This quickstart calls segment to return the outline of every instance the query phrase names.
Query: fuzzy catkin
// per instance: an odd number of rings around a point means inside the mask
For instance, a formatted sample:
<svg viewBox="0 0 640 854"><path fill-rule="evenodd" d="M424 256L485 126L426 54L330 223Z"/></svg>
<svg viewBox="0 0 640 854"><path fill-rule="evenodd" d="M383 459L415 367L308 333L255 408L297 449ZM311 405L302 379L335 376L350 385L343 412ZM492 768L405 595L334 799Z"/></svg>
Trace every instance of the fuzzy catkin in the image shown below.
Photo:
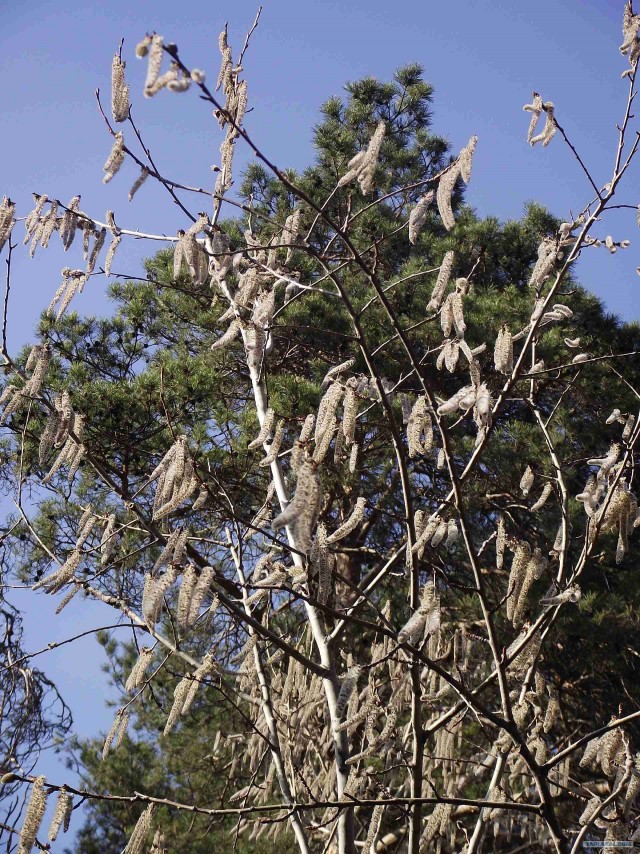
<svg viewBox="0 0 640 854"><path fill-rule="evenodd" d="M156 805L152 803L147 806L140 816L135 826L131 836L126 846L123 850L122 854L142 854L150 831Z"/></svg>
<svg viewBox="0 0 640 854"><path fill-rule="evenodd" d="M162 62L163 48L163 36L154 33L148 45L148 60L147 73L144 86L144 97L150 97L155 93L154 88L157 82Z"/></svg>
<svg viewBox="0 0 640 854"><path fill-rule="evenodd" d="M139 175L132 185L130 190L128 194L128 201L131 202L137 192L146 180L149 175L149 171L147 167L143 166Z"/></svg>
<svg viewBox="0 0 640 854"><path fill-rule="evenodd" d="M537 501L532 505L531 510L533 512L540 510L546 503L553 490L553 486L551 482L547 482L544 486L541 494Z"/></svg>
<svg viewBox="0 0 640 854"><path fill-rule="evenodd" d="M409 217L409 240L411 244L415 244L427 218L428 210L434 200L435 194L434 190L430 190L425 194L419 198L417 204L412 210Z"/></svg>
<svg viewBox="0 0 640 854"><path fill-rule="evenodd" d="M63 787L59 792L51 822L48 832L48 840L52 842L56 841L61 826L65 832L67 832L73 808L73 799L70 793Z"/></svg>
<svg viewBox="0 0 640 854"><path fill-rule="evenodd" d="M351 696L356 687L361 671L360 666L356 665L349 669L341 685L336 704L336 716L338 720L341 720L347 707Z"/></svg>
<svg viewBox="0 0 640 854"><path fill-rule="evenodd" d="M524 497L528 496L530 490L533 485L534 481L534 474L533 470L530 465L528 465L520 480L520 488Z"/></svg>
<svg viewBox="0 0 640 854"><path fill-rule="evenodd" d="M505 374L510 374L513 369L513 343L512 336L506 324L503 324L497 336L494 353L495 370Z"/></svg>
<svg viewBox="0 0 640 854"><path fill-rule="evenodd" d="M365 854L375 854L375 839L378 834L384 811L384 805L378 804L373 809L363 850Z"/></svg>
<svg viewBox="0 0 640 854"><path fill-rule="evenodd" d="M460 166L458 160L447 169L441 177L438 184L436 196L437 205L443 225L447 231L451 231L455 226L455 219L452 208L452 196L455 185L460 173Z"/></svg>
<svg viewBox="0 0 640 854"><path fill-rule="evenodd" d="M129 675L125 684L125 691L130 693L138 689L143 683L146 671L151 663L153 656L153 651L152 647L142 647L139 655Z"/></svg>
<svg viewBox="0 0 640 854"><path fill-rule="evenodd" d="M128 722L128 713L125 709L121 708L117 710L112 726L105 739L102 752L102 759L105 760L108 756L115 739L117 739L116 747L121 742L122 738L120 731L123 725L125 729Z"/></svg>
<svg viewBox="0 0 640 854"><path fill-rule="evenodd" d="M129 88L125 81L125 77L124 73L126 64L117 53L112 60L112 110L113 118L116 123L121 123L127 119L129 112Z"/></svg>
<svg viewBox="0 0 640 854"><path fill-rule="evenodd" d="M103 184L109 183L119 170L125 158L124 145L124 140L122 132L116 132L114 142L108 158L104 165L103 170L106 173L102 180Z"/></svg>
<svg viewBox="0 0 640 854"><path fill-rule="evenodd" d="M267 467L277 461L284 436L284 422L281 418L277 423L267 456L259 463L260 467Z"/></svg>
<svg viewBox="0 0 640 854"><path fill-rule="evenodd" d="M31 789L31 793L19 839L18 854L29 854L32 849L46 809L46 802L47 794L44 788L46 776L42 775L36 778Z"/></svg>
<svg viewBox="0 0 640 854"><path fill-rule="evenodd" d="M363 496L357 499L356 504L351 514L335 532L328 537L327 543L332 544L344 538L357 528L363 520L365 514L366 500Z"/></svg>
<svg viewBox="0 0 640 854"><path fill-rule="evenodd" d="M472 136L468 144L461 150L459 157L460 175L465 183L469 185L471 174L473 156L478 138L477 136Z"/></svg>
<svg viewBox="0 0 640 854"><path fill-rule="evenodd" d="M438 311L442 302L445 291L447 287L453 266L454 258L454 252L450 250L445 253L442 261L436 282L427 307L427 311L433 312Z"/></svg>
<svg viewBox="0 0 640 854"><path fill-rule="evenodd" d="M3 196L0 206L0 251L9 238L16 221L14 217L15 209L16 205L7 196Z"/></svg>

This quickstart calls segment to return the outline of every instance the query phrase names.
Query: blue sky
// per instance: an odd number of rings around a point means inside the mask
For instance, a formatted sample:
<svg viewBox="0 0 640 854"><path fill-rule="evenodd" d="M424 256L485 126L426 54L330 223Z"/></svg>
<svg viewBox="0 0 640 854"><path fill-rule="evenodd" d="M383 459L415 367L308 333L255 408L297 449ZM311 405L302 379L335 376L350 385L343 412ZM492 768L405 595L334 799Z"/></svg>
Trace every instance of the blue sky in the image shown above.
<svg viewBox="0 0 640 854"><path fill-rule="evenodd" d="M539 0L532 4L507 0L459 0L458 4L412 0L390 3L379 0L267 0L244 64L252 110L245 122L250 134L280 167L304 168L312 156L311 134L320 104L350 81L369 74L385 80L402 64L419 61L435 89L433 129L459 149L475 133L479 138L467 200L480 214L518 219L527 200L537 200L561 218L581 209L590 197L589 184L558 135L547 149L531 149L526 142L528 116L521 111L534 89L556 104L557 115L600 186L609 180L615 152L617 122L622 118L628 84L619 78L628 61L620 56L622 1ZM125 198L137 172L127 164L108 186L101 185L102 166L112 145L96 106L94 90L100 88L108 107L111 58L122 37L135 119L163 173L187 184L213 187L211 164L218 162L219 132L208 108L191 92L183 96L163 92L149 101L140 95L146 67L132 56L134 46L147 30L156 30L178 44L185 63L206 70L210 83L216 79L219 63L217 35L227 19L236 52L258 6L251 0L198 4L112 0L102 5L60 0L20 4L0 3L0 64L3 124L0 191L17 201L22 216L30 210L32 190L65 200L81 192L83 209L102 219L107 208L115 210L119 225L159 233L173 233L185 223L171 200L149 181L130 205ZM587 251L577 270L582 283L602 298L609 310L631 321L640 316L640 254L634 213L626 210L602 224L602 234L632 241L630 248L611 257L604 249ZM91 637L38 658L38 663L59 685L75 713L78 733L87 735L111 725L101 650ZM81 259L64 255L55 239L31 261L22 246L14 255L8 343L13 349L32 339L34 323L60 283L59 269ZM49 599L27 592L15 592L13 602L27 609L26 625L31 649L114 619L109 609L76 601L56 619ZM131 241L122 244L113 271L138 274L141 260L158 246ZM87 313L107 311L104 280L94 277L74 306ZM640 203L636 164L619 202ZM68 773L49 758L42 769L58 782Z"/></svg>

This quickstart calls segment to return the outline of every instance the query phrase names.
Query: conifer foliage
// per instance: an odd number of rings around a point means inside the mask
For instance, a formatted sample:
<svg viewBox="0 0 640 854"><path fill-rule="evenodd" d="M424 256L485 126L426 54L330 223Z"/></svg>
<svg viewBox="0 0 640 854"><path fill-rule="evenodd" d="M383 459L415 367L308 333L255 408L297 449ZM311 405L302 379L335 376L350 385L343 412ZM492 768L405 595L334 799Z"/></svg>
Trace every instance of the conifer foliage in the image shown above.
<svg viewBox="0 0 640 854"><path fill-rule="evenodd" d="M245 123L251 93L241 65L255 25L238 55L222 31L217 82L157 33L145 35L134 52L147 68L138 87L121 51L112 63L111 146L102 181L129 182L129 201L150 180L158 182L185 217L176 236L145 234L80 209L78 194L66 205L41 193L24 216L7 196L0 207L0 246L10 259L23 223L31 255L58 237L79 268L66 267L29 354L3 353L7 377L0 399L7 446L3 475L19 509L7 527L4 564L39 596L59 596L60 619L92 602L130 624L135 643L121 647L103 633L121 697L107 739L82 745L78 754L88 774L85 790L15 768L6 783L24 785L27 806L13 843L21 853L42 845L46 799L58 799L50 840L73 823L75 798L82 797L92 818L81 834L81 850L210 851L235 837L239 850L364 851L578 851L585 840L640 840L640 694L637 680L638 604L635 466L638 460L639 329L618 324L571 278L573 261L600 246L626 249L630 241L600 234L609 207L638 207L626 180L640 140L631 110L639 59L637 18L628 3L624 11L621 88L628 88L610 182L584 200L568 200L572 215L561 223L533 205L519 224L480 220L463 203L463 183L472 189L475 134L457 151L430 133L431 90L417 65L401 68L389 84L366 77L326 104L315 134L317 160L301 175L275 165ZM161 109L181 111L174 94L197 95L213 113L221 138L214 187L195 190L157 171L135 122L135 87ZM522 140L563 145L562 108L534 93ZM112 277L113 317L81 319L69 306L89 278ZM122 240L167 241L140 279L116 268ZM241 144L255 157L239 183L233 159Z"/></svg>

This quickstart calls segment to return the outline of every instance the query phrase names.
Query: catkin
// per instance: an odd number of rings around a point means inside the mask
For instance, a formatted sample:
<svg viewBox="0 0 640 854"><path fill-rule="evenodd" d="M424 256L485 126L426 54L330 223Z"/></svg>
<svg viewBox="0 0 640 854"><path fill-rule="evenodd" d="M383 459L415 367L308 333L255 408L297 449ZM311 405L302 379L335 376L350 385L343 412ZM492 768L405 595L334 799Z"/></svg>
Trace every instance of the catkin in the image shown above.
<svg viewBox="0 0 640 854"><path fill-rule="evenodd" d="M453 266L454 258L454 252L450 250L445 253L443 258L435 285L431 295L430 300L427 306L427 311L433 312L438 311L442 302L445 291L447 287Z"/></svg>
<svg viewBox="0 0 640 854"><path fill-rule="evenodd" d="M434 190L430 190L425 194L419 198L417 204L412 210L409 217L409 240L412 245L416 243L420 232L425 223L429 208L434 200L435 194Z"/></svg>
<svg viewBox="0 0 640 854"><path fill-rule="evenodd" d="M477 136L472 136L468 144L464 147L460 153L459 158L460 174L465 183L469 185L471 174L473 156L478 138Z"/></svg>
<svg viewBox="0 0 640 854"><path fill-rule="evenodd" d="M7 196L3 196L0 206L0 252L4 245L9 238L16 221L14 216L16 205Z"/></svg>
<svg viewBox="0 0 640 854"><path fill-rule="evenodd" d="M111 151L107 160L104 165L103 170L106 173L102 182L105 184L109 183L119 170L125 158L124 145L124 140L122 132L116 132L114 142Z"/></svg>
<svg viewBox="0 0 640 854"><path fill-rule="evenodd" d="M363 850L365 854L375 854L375 839L378 834L384 811L384 805L378 804L373 809Z"/></svg>
<svg viewBox="0 0 640 854"><path fill-rule="evenodd" d="M337 530L327 538L327 544L332 544L339 541L347 536L360 525L364 518L366 503L366 499L362 497L357 499L356 504L351 514Z"/></svg>
<svg viewBox="0 0 640 854"><path fill-rule="evenodd" d="M105 760L109 754L114 741L116 740L116 747L120 745L124 732L120 735L123 725L125 732L128 721L129 715L123 707L117 710L112 726L105 739L102 752L102 759Z"/></svg>
<svg viewBox="0 0 640 854"><path fill-rule="evenodd" d="M318 590L317 597L320 604L325 605L329 599L331 591L332 572L331 569L331 558L330 553L327 547L327 535L324 523L320 523L317 528L316 533L310 555L310 560L312 568L318 574Z"/></svg>
<svg viewBox="0 0 640 854"><path fill-rule="evenodd" d="M494 352L494 362L496 371L506 374L510 374L513 369L513 342L511 334L506 324L502 325L497 337Z"/></svg>
<svg viewBox="0 0 640 854"><path fill-rule="evenodd" d="M433 429L432 420L427 408L426 396L419 396L411 411L407 425L407 438L409 457L412 458L429 452L433 445Z"/></svg>
<svg viewBox="0 0 640 854"><path fill-rule="evenodd" d="M126 64L117 53L112 60L112 110L113 118L116 123L121 123L127 119L129 112L129 88L125 81L125 77L124 73Z"/></svg>
<svg viewBox="0 0 640 854"><path fill-rule="evenodd" d="M163 36L154 33L148 44L148 60L147 73L144 86L144 97L151 97L154 93L154 87L156 86L162 61L163 49Z"/></svg>
<svg viewBox="0 0 640 854"><path fill-rule="evenodd" d="M153 651L152 647L142 647L139 655L129 675L125 684L125 691L132 692L138 689L144 681L145 674L153 658Z"/></svg>
<svg viewBox="0 0 640 854"><path fill-rule="evenodd" d="M126 846L123 850L122 854L142 854L150 831L156 804L151 803L147 806L140 816L135 826L131 836Z"/></svg>
<svg viewBox="0 0 640 854"><path fill-rule="evenodd" d="M143 166L140 173L138 177L133 184L128 194L128 201L131 202L137 192L146 180L149 175L149 171L147 167Z"/></svg>
<svg viewBox="0 0 640 854"><path fill-rule="evenodd" d="M446 230L449 231L455 227L455 219L452 208L452 196L455 185L460 173L459 160L450 166L441 177L438 184L436 196L437 207L441 217L442 222Z"/></svg>
<svg viewBox="0 0 640 854"><path fill-rule="evenodd" d="M516 545L510 573L508 587L507 610L507 618L513 622L517 605L525 580L527 568L531 555L531 546L525 541L521 541Z"/></svg>
<svg viewBox="0 0 640 854"><path fill-rule="evenodd" d="M46 809L46 802L47 794L44 788L46 776L42 775L36 778L31 789L31 793L19 839L18 854L29 854L34 846L37 834Z"/></svg>
<svg viewBox="0 0 640 854"><path fill-rule="evenodd" d="M260 467L267 467L277 461L284 436L284 422L281 418L277 424L274 432L274 436L270 444L269 450L266 457L260 461Z"/></svg>
<svg viewBox="0 0 640 854"><path fill-rule="evenodd" d="M182 582L179 593L177 609L177 619L179 628L183 632L187 630L191 604L191 600L197 580L196 568L193 564L189 564L184 572Z"/></svg>
<svg viewBox="0 0 640 854"><path fill-rule="evenodd" d="M357 384L356 380L353 378L347 381L343 404L343 411L342 432L347 446L350 446L354 440L358 405L356 392L355 388Z"/></svg>
<svg viewBox="0 0 640 854"><path fill-rule="evenodd" d="M622 435L622 440L627 441L630 437L632 433L633 429L635 425L636 419L635 415L631 414L626 419Z"/></svg>
<svg viewBox="0 0 640 854"><path fill-rule="evenodd" d="M68 828L73 808L73 799L70 793L63 787L59 792L48 833L48 840L52 842L56 841L61 826L66 833Z"/></svg>
<svg viewBox="0 0 640 854"><path fill-rule="evenodd" d="M601 799L597 796L594 795L587 803L583 811L578 820L580 825L584 825L588 824L602 803Z"/></svg>
<svg viewBox="0 0 640 854"><path fill-rule="evenodd" d="M523 496L527 496L534 482L534 473L530 465L528 465L520 481L520 488L522 492Z"/></svg>
<svg viewBox="0 0 640 854"><path fill-rule="evenodd" d="M347 707L350 698L357 684L361 671L360 666L356 665L349 669L341 685L336 704L336 716L338 720L341 720Z"/></svg>
<svg viewBox="0 0 640 854"><path fill-rule="evenodd" d="M532 505L531 510L533 512L540 510L545 504L551 494L553 490L553 486L551 482L547 482L544 486L541 494L537 501Z"/></svg>
<svg viewBox="0 0 640 854"><path fill-rule="evenodd" d="M308 546L304 551L308 551L311 535L319 508L319 502L321 497L320 484L313 463L305 462L299 467L295 493L293 498L289 504L272 522L273 531L295 523L297 535L302 541L297 547Z"/></svg>
<svg viewBox="0 0 640 854"><path fill-rule="evenodd" d="M351 358L331 368L325 375L320 388L323 390L340 374L352 368L355 363L355 359Z"/></svg>

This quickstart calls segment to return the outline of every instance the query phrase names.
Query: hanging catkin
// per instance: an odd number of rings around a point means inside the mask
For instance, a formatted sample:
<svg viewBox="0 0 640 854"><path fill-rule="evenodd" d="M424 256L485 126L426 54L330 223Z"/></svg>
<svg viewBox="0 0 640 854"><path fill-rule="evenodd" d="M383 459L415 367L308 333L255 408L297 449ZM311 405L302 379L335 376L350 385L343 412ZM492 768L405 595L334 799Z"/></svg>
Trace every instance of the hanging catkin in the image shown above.
<svg viewBox="0 0 640 854"><path fill-rule="evenodd" d="M452 230L455 226L455 219L452 208L452 196L455 185L460 173L459 161L456 161L452 166L447 169L441 177L438 184L436 198L438 210L443 224L447 231Z"/></svg>
<svg viewBox="0 0 640 854"><path fill-rule="evenodd" d="M503 324L497 336L494 353L495 370L505 374L510 374L513 369L513 343L512 336L506 324Z"/></svg>
<svg viewBox="0 0 640 854"><path fill-rule="evenodd" d="M19 839L18 854L29 854L35 844L37 834L41 824L46 808L46 802L47 794L44 788L46 776L42 775L35 779L32 786L31 793Z"/></svg>
<svg viewBox="0 0 640 854"><path fill-rule="evenodd" d="M532 104L528 104L523 107L523 110L531 113L531 119L526 140L531 144L533 138L537 123L541 114L543 106L541 97L537 92L533 92L533 100Z"/></svg>
<svg viewBox="0 0 640 854"><path fill-rule="evenodd" d="M349 669L341 685L336 704L336 716L338 720L342 719L352 694L356 687L361 671L361 667L356 665Z"/></svg>
<svg viewBox="0 0 640 854"><path fill-rule="evenodd" d="M137 192L146 180L149 175L149 171L147 167L143 166L140 173L138 177L133 184L128 194L128 201L131 202Z"/></svg>
<svg viewBox="0 0 640 854"><path fill-rule="evenodd" d="M429 190L426 194L419 198L417 203L410 213L409 222L409 240L411 244L415 244L427 218L428 210L434 200L435 194L434 190Z"/></svg>
<svg viewBox="0 0 640 854"><path fill-rule="evenodd" d="M114 142L108 158L104 165L103 170L106 173L102 182L105 184L109 183L119 170L125 158L124 143L123 133L118 131L115 135Z"/></svg>
<svg viewBox="0 0 640 854"><path fill-rule="evenodd" d="M373 180L378 159L380 149L385 132L385 123L380 120L366 150L358 152L348 163L348 171L339 181L337 186L341 188L356 178L363 195L368 195L373 188Z"/></svg>
<svg viewBox="0 0 640 854"><path fill-rule="evenodd" d="M364 519L366 503L366 499L362 497L357 499L356 504L351 514L335 532L328 537L327 543L332 544L346 537L359 526Z"/></svg>
<svg viewBox="0 0 640 854"><path fill-rule="evenodd" d="M453 266L454 258L454 252L450 250L445 253L442 261L436 282L427 307L427 311L433 312L438 311L442 302L445 291L447 287Z"/></svg>
<svg viewBox="0 0 640 854"><path fill-rule="evenodd" d="M533 512L540 510L546 503L553 490L553 486L551 482L547 482L544 486L541 494L537 501L532 505L531 510Z"/></svg>
<svg viewBox="0 0 640 854"><path fill-rule="evenodd" d="M139 655L125 683L125 691L132 692L138 689L144 681L146 671L151 663L153 656L153 649L150 647L142 647Z"/></svg>
<svg viewBox="0 0 640 854"><path fill-rule="evenodd" d="M314 464L310 462L305 462L299 467L295 493L289 504L272 522L272 530L278 530L293 523L302 523L302 530L309 538L319 508L318 504L320 499L320 484L316 472Z"/></svg>
<svg viewBox="0 0 640 854"><path fill-rule="evenodd" d="M268 467L277 460L284 436L284 422L281 418L276 425L273 439L271 441L268 453L263 460L259 462L260 467Z"/></svg>
<svg viewBox="0 0 640 854"><path fill-rule="evenodd" d="M122 854L142 854L150 831L156 804L151 803L147 806L140 816L135 826L131 836L126 846L123 850Z"/></svg>
<svg viewBox="0 0 640 854"><path fill-rule="evenodd" d="M534 481L534 474L533 470L530 465L528 465L520 480L520 488L524 497L528 496L530 490L533 485Z"/></svg>
<svg viewBox="0 0 640 854"><path fill-rule="evenodd" d="M65 833L68 829L73 808L73 799L70 793L63 787L59 792L48 833L48 840L52 842L56 841L59 831L62 826Z"/></svg>
<svg viewBox="0 0 640 854"><path fill-rule="evenodd" d="M427 408L428 404L425 395L418 397L410 413L407 425L407 440L409 456L411 458L428 453L431 449L433 445L433 431L432 420Z"/></svg>

